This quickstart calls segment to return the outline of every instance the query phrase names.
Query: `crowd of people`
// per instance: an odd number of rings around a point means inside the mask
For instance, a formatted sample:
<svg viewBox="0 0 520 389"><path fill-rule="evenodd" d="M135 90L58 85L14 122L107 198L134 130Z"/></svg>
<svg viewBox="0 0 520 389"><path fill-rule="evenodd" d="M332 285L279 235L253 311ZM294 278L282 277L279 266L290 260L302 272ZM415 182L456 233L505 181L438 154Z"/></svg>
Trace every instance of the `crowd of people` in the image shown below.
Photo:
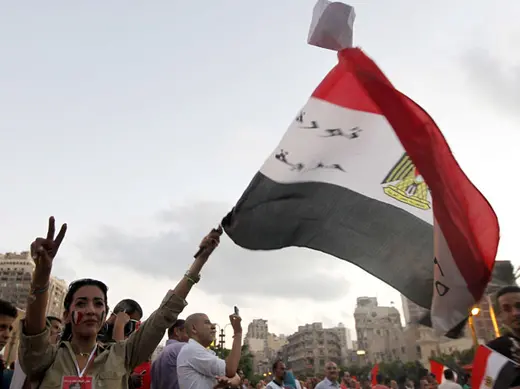
<svg viewBox="0 0 520 389"><path fill-rule="evenodd" d="M31 246L31 255L35 265L25 316L21 321L18 358L11 368L3 371L0 389L95 389L213 389L234 387L245 389L253 387L239 370L242 341L241 319L236 312L229 317L233 331L233 341L229 355L224 359L219 358L210 347L216 337L216 326L205 313L195 313L182 320L179 316L187 304L186 300L192 287L200 281L202 268L218 245L223 230L213 229L203 240L193 262L177 285L167 293L157 309L143 322L143 311L138 302L128 299L121 301L110 312L107 297L108 287L103 282L93 279L81 279L71 283L65 297L62 318L45 316L49 294L49 284L54 260L65 237L67 226L63 225L56 235L55 220L51 216L46 236L35 239ZM329 389L333 388L380 389L409 389L417 387L414 382L404 376L389 380L382 376L358 379L345 372L341 374L335 362L325 363L324 379L311 378L300 382L280 359L272 365L272 376L255 384L256 389ZM520 288L511 285L499 292L498 299L504 322L512 329L510 333L490 343L491 347L516 362L520 362ZM16 307L6 301L0 300L0 350L6 345L18 314ZM439 385L432 375L426 375L418 384L421 389L458 389L452 371L446 369L444 382ZM151 356L163 338L166 332L168 336L166 346L152 363Z"/></svg>

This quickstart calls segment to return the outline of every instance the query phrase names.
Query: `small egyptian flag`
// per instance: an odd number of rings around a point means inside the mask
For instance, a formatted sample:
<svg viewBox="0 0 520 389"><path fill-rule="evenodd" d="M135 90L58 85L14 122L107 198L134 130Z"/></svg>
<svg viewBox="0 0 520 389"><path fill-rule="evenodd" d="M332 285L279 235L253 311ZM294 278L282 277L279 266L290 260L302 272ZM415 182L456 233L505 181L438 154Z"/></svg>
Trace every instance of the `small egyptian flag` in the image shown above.
<svg viewBox="0 0 520 389"><path fill-rule="evenodd" d="M339 51L339 61L317 88L301 111L296 114L281 141L252 180L232 211L224 219L222 224L226 232L236 244L251 250L271 250L294 246L311 248L351 262L382 280L422 307L431 309L429 324L445 333L464 322L472 306L480 300L491 276L499 240L498 220L491 206L463 172L453 156L440 130L430 116L408 97L396 90L373 61L356 47Z"/></svg>
<svg viewBox="0 0 520 389"><path fill-rule="evenodd" d="M446 380L444 376L444 372L447 370L453 370L443 364L433 360L430 360L430 372L434 375L436 379L439 384L442 383L446 382ZM456 372L453 371L454 379L455 383L457 380L457 376Z"/></svg>
<svg viewBox="0 0 520 389"><path fill-rule="evenodd" d="M377 384L377 377L379 370L379 365L377 364L375 364L372 369L370 375L371 382L372 386L378 385Z"/></svg>
<svg viewBox="0 0 520 389"><path fill-rule="evenodd" d="M519 371L519 366L511 360L483 345L478 347L474 360L472 368L471 387L473 389L492 389L506 389L510 387L514 380L518 377Z"/></svg>

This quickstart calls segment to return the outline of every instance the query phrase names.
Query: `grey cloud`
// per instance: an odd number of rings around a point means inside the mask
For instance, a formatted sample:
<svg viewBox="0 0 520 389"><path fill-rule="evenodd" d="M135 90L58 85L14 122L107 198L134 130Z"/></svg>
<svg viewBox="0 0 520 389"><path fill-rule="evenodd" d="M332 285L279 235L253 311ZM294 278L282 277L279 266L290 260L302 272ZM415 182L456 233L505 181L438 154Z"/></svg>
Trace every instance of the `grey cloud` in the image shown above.
<svg viewBox="0 0 520 389"><path fill-rule="evenodd" d="M472 88L481 96L487 100L489 104L500 110L505 111L510 114L520 115L520 64L516 64L512 66L508 66L502 61L490 54L489 50L483 49L476 49L466 53L462 58L462 62L467 78L468 86Z"/></svg>
<svg viewBox="0 0 520 389"><path fill-rule="evenodd" d="M317 301L329 301L344 297L348 290L348 284L338 271L343 264L337 259L309 250L295 248L276 251L262 252L248 251L237 246L223 235L222 242L205 267L199 287L206 292L221 296L225 303L234 304L245 302L248 297L261 296L268 299L276 297L296 299L311 299ZM110 263L132 268L139 272L151 275L157 278L178 279L184 274L202 238L210 229L215 227L230 208L230 205L215 203L195 203L191 206L181 207L161 212L157 216L157 220L165 224L164 231L153 236L140 236L127 234L114 227L102 227L102 233L83 246L82 250L88 250L88 257L99 263Z"/></svg>

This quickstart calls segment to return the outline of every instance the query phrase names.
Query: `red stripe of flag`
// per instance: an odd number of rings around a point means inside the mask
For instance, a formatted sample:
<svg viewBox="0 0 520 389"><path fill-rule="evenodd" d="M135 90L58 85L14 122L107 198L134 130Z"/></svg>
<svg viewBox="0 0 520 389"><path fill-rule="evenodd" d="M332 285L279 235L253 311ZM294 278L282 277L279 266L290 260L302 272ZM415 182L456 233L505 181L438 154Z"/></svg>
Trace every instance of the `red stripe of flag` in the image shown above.
<svg viewBox="0 0 520 389"><path fill-rule="evenodd" d="M493 351L487 347L482 345L478 347L473 363L471 379L472 387L476 388L480 387L487 369L487 364L489 356L491 355Z"/></svg>
<svg viewBox="0 0 520 389"><path fill-rule="evenodd" d="M436 361L432 360L430 360L430 372L435 376L438 383L442 383L443 379L444 365Z"/></svg>

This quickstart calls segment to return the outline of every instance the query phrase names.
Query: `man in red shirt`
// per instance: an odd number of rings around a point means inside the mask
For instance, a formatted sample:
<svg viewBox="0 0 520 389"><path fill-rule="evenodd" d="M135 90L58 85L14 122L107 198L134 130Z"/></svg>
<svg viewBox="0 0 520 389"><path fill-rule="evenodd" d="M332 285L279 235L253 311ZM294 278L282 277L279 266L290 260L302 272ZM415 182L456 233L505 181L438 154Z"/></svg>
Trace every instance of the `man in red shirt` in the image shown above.
<svg viewBox="0 0 520 389"><path fill-rule="evenodd" d="M141 380L141 386L138 387L141 389L150 389L151 385L151 361L148 361L136 367L133 371L133 375L139 375L142 377Z"/></svg>

